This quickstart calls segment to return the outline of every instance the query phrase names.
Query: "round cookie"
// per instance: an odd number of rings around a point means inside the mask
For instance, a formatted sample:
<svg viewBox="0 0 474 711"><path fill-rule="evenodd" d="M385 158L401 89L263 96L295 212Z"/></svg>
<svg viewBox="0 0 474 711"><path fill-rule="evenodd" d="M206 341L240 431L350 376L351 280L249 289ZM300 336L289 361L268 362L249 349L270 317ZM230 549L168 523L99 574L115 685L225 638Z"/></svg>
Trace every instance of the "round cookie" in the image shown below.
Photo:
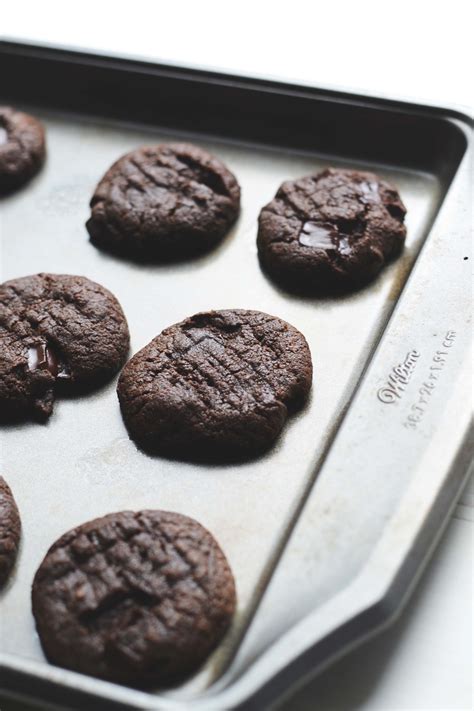
<svg viewBox="0 0 474 711"><path fill-rule="evenodd" d="M280 433L290 411L302 404L311 387L312 373L311 355L304 336L285 321L261 312L244 310L225 310L200 313L166 329L127 363L120 376L117 390L123 417L131 437L145 450L186 459L200 458L223 460L241 459L261 453L271 445Z"/></svg>
<svg viewBox="0 0 474 711"><path fill-rule="evenodd" d="M222 239L238 216L240 205L240 188L234 176L218 159L196 146L183 143L172 143L153 146L144 146L120 158L106 173L98 185L91 200L91 216L86 225L93 245L119 255L141 260L171 260L188 258L205 252Z"/></svg>
<svg viewBox="0 0 474 711"><path fill-rule="evenodd" d="M234 580L227 560L213 536L195 520L179 514L153 510L136 512L127 511L108 515L82 525L63 535L49 550L35 575L32 591L33 612L43 649L49 661L73 670L119 683L143 687L174 684L196 671L221 640L228 628L235 610L236 598Z"/></svg>
<svg viewBox="0 0 474 711"><path fill-rule="evenodd" d="M321 290L356 287L372 279L386 263L402 251L407 229L403 224L406 211L397 191L393 186L372 173L337 169L327 169L320 173L282 184L275 197L260 213L257 243L260 261L265 270L282 285L299 290Z"/></svg>
<svg viewBox="0 0 474 711"><path fill-rule="evenodd" d="M44 421L51 415L57 389L72 393L88 389L104 382L117 372L126 360L129 347L129 334L126 319L117 300L108 290L84 277L43 273L7 281L0 286L0 421L12 421L31 418Z"/></svg>
<svg viewBox="0 0 474 711"><path fill-rule="evenodd" d="M20 540L21 528L20 516L12 493L6 481L0 475L0 589L4 586L16 560Z"/></svg>
<svg viewBox="0 0 474 711"><path fill-rule="evenodd" d="M5 194L21 186L37 173L43 164L45 156L45 136L43 126L37 119L30 115L16 110L10 107L0 106L0 194Z"/></svg>

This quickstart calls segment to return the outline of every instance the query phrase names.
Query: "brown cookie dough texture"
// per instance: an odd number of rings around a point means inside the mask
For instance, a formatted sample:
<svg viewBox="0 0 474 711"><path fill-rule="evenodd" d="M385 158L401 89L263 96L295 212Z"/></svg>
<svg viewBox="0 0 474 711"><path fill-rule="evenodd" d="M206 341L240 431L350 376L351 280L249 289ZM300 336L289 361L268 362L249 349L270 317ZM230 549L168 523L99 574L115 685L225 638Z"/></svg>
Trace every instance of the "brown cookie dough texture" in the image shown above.
<svg viewBox="0 0 474 711"><path fill-rule="evenodd" d="M119 159L106 173L98 185L91 201L91 216L87 223L90 239L97 247L116 254L140 260L167 260L184 259L205 252L222 239L238 216L240 205L240 188L234 176L220 160L194 145L182 143L172 143L139 148Z"/></svg>
<svg viewBox="0 0 474 711"><path fill-rule="evenodd" d="M238 459L258 454L268 448L281 432L289 411L296 409L305 399L311 386L312 372L311 354L304 336L292 326L280 319L258 311L238 310L223 310L198 314L166 329L130 360L122 371L118 385L118 393L123 417L131 437L144 449L181 458Z"/></svg>
<svg viewBox="0 0 474 711"><path fill-rule="evenodd" d="M145 687L174 684L196 671L221 640L228 628L235 610L236 598L233 576L224 554L211 534L196 521L180 514L150 510L114 513L84 524L63 535L49 550L35 576L32 592L33 611L42 646L49 661L76 671L124 684Z"/></svg>
<svg viewBox="0 0 474 711"><path fill-rule="evenodd" d="M9 107L0 106L0 194L5 194L21 186L37 173L43 164L45 156L45 136L42 124L34 117Z"/></svg>
<svg viewBox="0 0 474 711"><path fill-rule="evenodd" d="M56 392L60 389L71 394L102 384L120 369L127 357L129 345L129 334L126 320L118 301L108 290L84 277L43 273L7 281L0 286L0 422L31 418L44 421L51 415Z"/></svg>
<svg viewBox="0 0 474 711"><path fill-rule="evenodd" d="M375 276L387 262L397 256L403 248L406 232L404 224L405 208L396 189L373 173L338 169L327 169L320 173L282 184L275 197L260 213L257 243L260 260L263 267L276 281L291 288L316 291L334 288L352 288L367 282Z"/></svg>
<svg viewBox="0 0 474 711"><path fill-rule="evenodd" d="M16 559L20 540L21 528L20 516L12 493L6 481L0 475L0 589L6 583Z"/></svg>

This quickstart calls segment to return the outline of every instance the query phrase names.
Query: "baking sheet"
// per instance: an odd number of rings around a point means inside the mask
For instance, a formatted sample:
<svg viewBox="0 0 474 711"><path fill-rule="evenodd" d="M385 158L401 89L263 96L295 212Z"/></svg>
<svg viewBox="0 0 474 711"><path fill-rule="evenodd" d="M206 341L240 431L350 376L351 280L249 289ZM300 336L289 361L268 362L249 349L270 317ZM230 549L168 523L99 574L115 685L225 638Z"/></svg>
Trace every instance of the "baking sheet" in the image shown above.
<svg viewBox="0 0 474 711"><path fill-rule="evenodd" d="M315 368L312 396L304 410L290 419L275 448L263 458L241 465L213 466L182 463L145 455L129 440L122 422L113 382L95 393L77 399L58 400L48 425L26 424L1 429L1 470L15 494L23 519L23 538L18 565L2 597L0 651L44 661L30 611L30 585L35 571L50 544L64 531L88 519L121 509L162 508L193 516L211 530L222 546L235 573L238 595L238 610L231 634L186 691L193 694L214 682L233 656L293 520L313 480L317 464L329 444L353 389L401 290L441 200L442 187L433 175L320 155L205 140L198 136L156 131L41 111L26 107L45 121L48 137L48 161L42 173L24 190L0 202L1 280L42 271L82 274L106 286L118 297L129 321L133 354L167 326L201 310L216 308L257 308L287 320L303 332L309 342ZM388 267L372 285L357 294L329 299L299 298L279 290L259 269L255 243L258 212L270 200L281 182L336 164L373 170L397 185L408 211L406 247L400 259ZM88 201L98 180L115 158L139 145L177 139L189 139L216 153L235 173L242 187L242 213L236 226L220 246L207 256L182 265L140 266L103 254L89 244L84 224L88 216Z"/></svg>

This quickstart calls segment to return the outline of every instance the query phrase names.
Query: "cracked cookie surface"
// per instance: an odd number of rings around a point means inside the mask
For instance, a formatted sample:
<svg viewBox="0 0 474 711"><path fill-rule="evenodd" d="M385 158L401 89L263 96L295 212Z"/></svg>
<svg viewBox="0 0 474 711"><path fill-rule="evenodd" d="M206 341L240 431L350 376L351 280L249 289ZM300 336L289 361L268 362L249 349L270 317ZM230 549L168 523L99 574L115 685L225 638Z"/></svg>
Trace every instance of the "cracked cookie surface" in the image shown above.
<svg viewBox="0 0 474 711"><path fill-rule="evenodd" d="M328 169L318 174L283 183L273 199L260 213L257 243L261 265L281 285L306 290L320 290L358 286L371 280L386 263L401 253L406 235L404 220L406 210L396 189L373 173L335 169Z"/></svg>
<svg viewBox="0 0 474 711"><path fill-rule="evenodd" d="M91 216L86 225L93 244L102 249L123 256L140 260L172 260L188 258L207 251L222 239L238 216L240 205L240 189L236 179L220 160L195 145L183 143L171 143L139 148L120 158L106 173L98 185L91 200Z"/></svg>
<svg viewBox="0 0 474 711"><path fill-rule="evenodd" d="M145 450L186 459L198 458L230 460L257 455L267 449L279 435L290 411L296 409L305 399L311 386L312 372L311 354L305 338L297 329L280 319L258 311L240 310L224 310L200 313L166 329L130 360L122 371L117 388L123 417L131 437Z"/></svg>
<svg viewBox="0 0 474 711"><path fill-rule="evenodd" d="M25 183L37 173L43 164L45 156L45 136L42 124L34 117L30 115L6 106L0 106L0 194L5 194L19 187Z"/></svg>
<svg viewBox="0 0 474 711"><path fill-rule="evenodd" d="M212 535L195 520L179 514L153 510L136 512L127 511L108 515L82 525L65 534L52 545L37 571L32 588L33 612L43 649L49 661L70 669L120 683L144 687L174 684L196 671L221 640L230 625L236 604L234 579L226 558Z"/></svg>
<svg viewBox="0 0 474 711"><path fill-rule="evenodd" d="M21 532L21 525L20 518L17 506L10 488L4 479L0 475L0 589L5 584L14 565L17 556Z"/></svg>
<svg viewBox="0 0 474 711"><path fill-rule="evenodd" d="M48 274L42 273L8 281L0 285L0 421L12 421L32 418L43 422L51 415L56 391L71 393L79 392L101 384L118 371L126 359L129 347L129 334L126 319L116 298L104 287L82 276Z"/></svg>

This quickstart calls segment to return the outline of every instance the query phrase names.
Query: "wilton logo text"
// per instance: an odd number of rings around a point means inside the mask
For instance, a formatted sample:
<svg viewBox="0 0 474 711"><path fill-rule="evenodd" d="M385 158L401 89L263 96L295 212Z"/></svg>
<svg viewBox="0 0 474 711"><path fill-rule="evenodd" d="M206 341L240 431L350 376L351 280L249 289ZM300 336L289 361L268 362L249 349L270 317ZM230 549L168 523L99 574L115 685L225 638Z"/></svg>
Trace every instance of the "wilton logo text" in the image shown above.
<svg viewBox="0 0 474 711"><path fill-rule="evenodd" d="M419 352L415 350L411 350L407 354L403 362L393 368L389 376L385 385L378 390L377 395L378 399L382 402L388 404L394 403L401 398L410 380L417 363L420 356Z"/></svg>

